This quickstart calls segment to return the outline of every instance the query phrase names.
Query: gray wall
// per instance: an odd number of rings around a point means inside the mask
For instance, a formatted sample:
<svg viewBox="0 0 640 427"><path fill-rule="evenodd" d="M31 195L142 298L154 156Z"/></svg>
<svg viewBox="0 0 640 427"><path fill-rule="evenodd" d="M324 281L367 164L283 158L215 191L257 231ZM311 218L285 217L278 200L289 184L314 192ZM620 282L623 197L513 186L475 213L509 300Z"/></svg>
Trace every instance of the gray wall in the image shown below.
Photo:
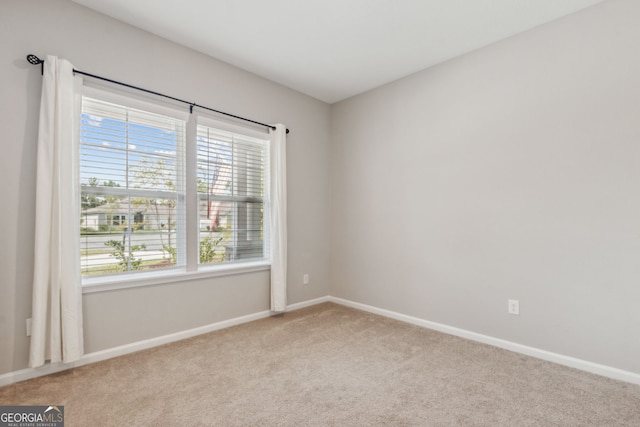
<svg viewBox="0 0 640 427"><path fill-rule="evenodd" d="M640 1L613 0L332 106L332 295L640 374L640 57ZM521 316L507 315L507 298L520 299Z"/></svg>
<svg viewBox="0 0 640 427"><path fill-rule="evenodd" d="M292 129L288 139L289 303L295 303L326 295L329 291L329 154L330 108L326 104L84 8L67 0L3 0L0 4L0 38L2 45L0 64L0 124L3 153L0 157L2 208L0 212L0 374L27 368L28 339L25 335L25 318L30 317L33 255L37 128L41 79L39 67L29 66L24 58L29 52L42 56L53 54L70 60L76 68L131 83L265 122L282 122ZM268 271L243 275L84 295L86 352L92 352L268 309ZM310 275L311 283L303 287L302 276L305 272Z"/></svg>
<svg viewBox="0 0 640 427"><path fill-rule="evenodd" d="M0 65L0 124L3 152L0 160L3 182L0 215L0 374L27 367L28 342L24 320L30 316L37 124L41 78L38 68L26 64L26 53L59 55L72 61L76 67L268 122L284 122L292 131L288 141L289 211L289 299L292 304L329 294L630 371L640 372L640 309L640 220L640 125L640 59L638 51L640 4L633 0L614 0L332 106L328 105L86 9L66 0L2 0L0 7L0 40L4 40ZM92 352L268 309L268 272L84 295L86 351ZM521 316L507 315L507 298L520 299ZM302 273L310 273L311 285L301 285Z"/></svg>

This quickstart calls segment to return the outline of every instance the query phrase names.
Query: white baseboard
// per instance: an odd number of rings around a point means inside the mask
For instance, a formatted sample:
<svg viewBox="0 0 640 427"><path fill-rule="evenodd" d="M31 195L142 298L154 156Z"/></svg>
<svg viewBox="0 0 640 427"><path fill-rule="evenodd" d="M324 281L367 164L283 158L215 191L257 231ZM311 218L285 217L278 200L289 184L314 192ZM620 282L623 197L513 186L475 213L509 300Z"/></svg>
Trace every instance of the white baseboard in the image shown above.
<svg viewBox="0 0 640 427"><path fill-rule="evenodd" d="M287 312L292 311L311 306L326 302L330 302L331 298L330 296L325 296L323 297L322 297L306 301L289 305L288 305L286 310Z"/></svg>
<svg viewBox="0 0 640 427"><path fill-rule="evenodd" d="M442 324L367 305L336 297L329 297L329 301L346 306L397 320L452 335L479 342L522 354L606 377L630 383L640 385L640 374L611 367L563 355L501 339Z"/></svg>
<svg viewBox="0 0 640 427"><path fill-rule="evenodd" d="M38 377L97 362L166 344L237 325L269 317L272 313L267 310L259 312L179 332L91 353L84 355L78 362L49 364L36 368L28 368L0 375L0 387ZM329 301L329 296L293 304L287 306L287 312Z"/></svg>
<svg viewBox="0 0 640 427"><path fill-rule="evenodd" d="M634 384L640 385L640 374L635 373L531 347L493 337L395 312L331 296L327 296L289 305L286 310L288 312L326 302L332 302L441 332L490 345L599 375ZM0 375L0 386L3 386L93 363L147 349L237 325L268 317L272 314L267 310L187 330L84 355L81 360L67 364L48 364L38 368L29 368Z"/></svg>

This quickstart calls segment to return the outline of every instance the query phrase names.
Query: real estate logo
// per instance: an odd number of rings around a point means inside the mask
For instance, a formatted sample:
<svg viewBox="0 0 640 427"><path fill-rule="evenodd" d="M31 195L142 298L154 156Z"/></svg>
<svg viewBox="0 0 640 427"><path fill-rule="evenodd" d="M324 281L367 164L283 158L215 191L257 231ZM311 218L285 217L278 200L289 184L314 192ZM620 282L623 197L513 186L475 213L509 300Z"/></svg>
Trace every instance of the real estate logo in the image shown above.
<svg viewBox="0 0 640 427"><path fill-rule="evenodd" d="M64 406L0 406L0 427L64 427Z"/></svg>

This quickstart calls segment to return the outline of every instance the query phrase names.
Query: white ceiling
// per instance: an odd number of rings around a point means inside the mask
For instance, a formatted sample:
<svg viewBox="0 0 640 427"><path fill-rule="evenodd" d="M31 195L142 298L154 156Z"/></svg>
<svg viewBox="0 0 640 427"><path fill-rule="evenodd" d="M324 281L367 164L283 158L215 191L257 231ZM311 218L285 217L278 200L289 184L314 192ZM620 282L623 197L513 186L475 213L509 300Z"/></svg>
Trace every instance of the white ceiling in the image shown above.
<svg viewBox="0 0 640 427"><path fill-rule="evenodd" d="M72 0L78 3L281 84L326 102L333 103L384 84L603 1L599 0L188 0Z"/></svg>

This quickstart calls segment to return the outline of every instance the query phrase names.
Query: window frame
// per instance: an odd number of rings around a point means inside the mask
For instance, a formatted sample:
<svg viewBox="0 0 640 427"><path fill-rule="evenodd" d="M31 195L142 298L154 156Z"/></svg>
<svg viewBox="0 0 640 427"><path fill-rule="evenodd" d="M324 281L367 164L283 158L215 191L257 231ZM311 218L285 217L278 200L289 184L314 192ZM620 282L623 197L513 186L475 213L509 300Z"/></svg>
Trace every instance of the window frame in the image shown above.
<svg viewBox="0 0 640 427"><path fill-rule="evenodd" d="M128 91L85 85L81 97L87 97L149 112L177 117L185 121L184 159L182 177L177 179L178 183L176 190L178 203L183 205L185 218L183 231L178 239L182 239L183 255L186 259L182 265L167 269L117 273L108 275L82 276L82 292L87 293L188 281L207 278L270 270L271 260L269 249L269 149L269 130L257 129L251 125L241 124L197 111L189 111L184 108ZM250 139L258 139L263 142L265 151L263 167L263 236L262 240L263 252L262 257L239 261L205 264L199 264L199 238L200 232L199 203L200 197L197 186L197 129L199 125L211 127L217 130L234 133Z"/></svg>
<svg viewBox="0 0 640 427"><path fill-rule="evenodd" d="M260 242L262 253L261 259L269 259L268 232L268 227L262 227L262 239L255 239L256 229L242 229L237 224L241 216L245 216L245 224L248 224L255 214L250 212L250 208L242 214L240 204L261 204L263 211L262 222L266 225L269 218L267 207L269 198L268 182L269 168L269 145L264 136L260 138L245 132L241 134L229 127L225 127L224 123L216 121L206 117L198 116L196 122L198 137L200 137L200 127L212 130L214 134L213 141L230 143L232 161L230 186L232 187L232 195L216 195L212 197L210 193L199 192L196 188L198 208L203 200L232 203L235 211L233 216L234 226L233 246L235 250L248 249L256 242ZM255 188L255 179L258 175L251 173L252 168L250 164L257 152L261 153L263 161L259 166L262 168L261 185L263 191L260 196L253 194L241 194ZM196 141L196 150L201 146ZM199 159L195 166L201 165ZM202 269L206 265L199 264ZM238 176L237 170L241 171ZM241 238L244 232L244 239Z"/></svg>

